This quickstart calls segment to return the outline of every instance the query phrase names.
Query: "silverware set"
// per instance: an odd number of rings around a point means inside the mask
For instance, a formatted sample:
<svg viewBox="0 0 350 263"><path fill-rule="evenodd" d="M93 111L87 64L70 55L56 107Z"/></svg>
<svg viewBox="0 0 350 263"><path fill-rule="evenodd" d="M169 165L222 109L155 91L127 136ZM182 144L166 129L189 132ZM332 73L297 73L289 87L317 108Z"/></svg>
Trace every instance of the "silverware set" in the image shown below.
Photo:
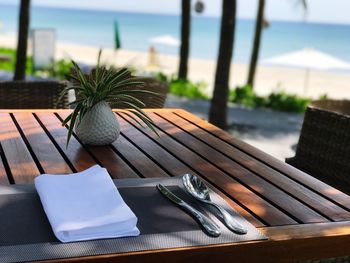
<svg viewBox="0 0 350 263"><path fill-rule="evenodd" d="M224 208L213 202L210 196L209 188L206 185L201 179L196 176L190 174L186 174L182 176L182 180L185 190L192 196L199 201L207 205L210 205L216 208L216 209L220 214L227 228L234 232L238 234L246 234L248 230L235 220ZM173 202L185 210L195 218L202 227L207 234L213 237L218 237L221 233L219 226L211 219L184 201L173 193L167 188L161 184L158 184L157 187L160 192L166 197Z"/></svg>

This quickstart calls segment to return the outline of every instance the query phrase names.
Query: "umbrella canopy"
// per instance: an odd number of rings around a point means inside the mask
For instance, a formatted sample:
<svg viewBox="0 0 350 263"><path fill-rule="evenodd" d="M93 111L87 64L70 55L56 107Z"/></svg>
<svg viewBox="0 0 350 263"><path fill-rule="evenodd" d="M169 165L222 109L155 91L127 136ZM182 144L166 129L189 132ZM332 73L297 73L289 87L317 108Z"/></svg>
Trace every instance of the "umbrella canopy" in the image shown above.
<svg viewBox="0 0 350 263"><path fill-rule="evenodd" d="M322 52L316 50L314 49L306 48L301 50L281 55L262 61L262 63L266 64L275 65L296 67L308 69L323 70L330 70L335 69L350 70L350 64L340 59L334 57Z"/></svg>
<svg viewBox="0 0 350 263"><path fill-rule="evenodd" d="M304 90L304 94L306 94L309 82L310 70L332 70L336 69L341 70L350 70L350 64L347 62L327 54L310 48L306 48L301 50L284 54L268 59L262 61L263 64L294 67L301 68L305 69Z"/></svg>
<svg viewBox="0 0 350 263"><path fill-rule="evenodd" d="M153 44L158 44L172 46L179 46L180 44L180 40L170 35L159 35L161 36L156 36L149 39L149 41Z"/></svg>

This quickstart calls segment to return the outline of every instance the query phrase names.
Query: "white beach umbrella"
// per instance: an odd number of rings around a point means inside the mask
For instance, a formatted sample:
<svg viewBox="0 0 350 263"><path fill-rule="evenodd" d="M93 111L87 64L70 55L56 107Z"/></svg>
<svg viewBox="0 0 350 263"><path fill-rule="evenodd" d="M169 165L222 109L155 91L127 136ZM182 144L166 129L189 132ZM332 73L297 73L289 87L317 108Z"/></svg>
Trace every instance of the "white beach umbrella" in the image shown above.
<svg viewBox="0 0 350 263"><path fill-rule="evenodd" d="M306 48L301 50L284 54L268 59L262 61L263 64L282 66L288 66L292 67L303 68L306 70L305 75L305 83L304 88L306 94L310 72L311 69L318 70L332 70L336 69L341 70L350 70L350 64L347 62L314 49Z"/></svg>
<svg viewBox="0 0 350 263"><path fill-rule="evenodd" d="M153 44L158 44L170 46L179 46L180 44L180 40L170 35L159 35L161 36L156 36L149 39L149 41Z"/></svg>

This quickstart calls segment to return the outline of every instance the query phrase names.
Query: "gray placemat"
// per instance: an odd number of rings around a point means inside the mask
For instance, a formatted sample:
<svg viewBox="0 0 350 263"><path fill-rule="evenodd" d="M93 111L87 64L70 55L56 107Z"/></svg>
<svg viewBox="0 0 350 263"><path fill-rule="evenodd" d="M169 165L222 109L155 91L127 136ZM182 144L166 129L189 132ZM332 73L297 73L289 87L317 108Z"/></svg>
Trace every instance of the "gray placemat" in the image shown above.
<svg viewBox="0 0 350 263"><path fill-rule="evenodd" d="M222 224L221 220L207 211L212 211L208 206L204 206L187 194L183 189L180 178L160 179L136 179L114 180L125 201L138 217L138 226L142 235L134 237L66 243L59 242L55 237L41 205L40 200L33 185L0 186L0 262L16 262L86 256L137 251L185 247L267 239L264 235L237 213L220 197L212 192L212 196L214 201L224 206L240 223L248 228L248 235L239 235L231 232ZM162 196L155 187L157 183L162 183L183 199L210 217L219 225L222 232L221 236L217 238L207 236L192 217Z"/></svg>

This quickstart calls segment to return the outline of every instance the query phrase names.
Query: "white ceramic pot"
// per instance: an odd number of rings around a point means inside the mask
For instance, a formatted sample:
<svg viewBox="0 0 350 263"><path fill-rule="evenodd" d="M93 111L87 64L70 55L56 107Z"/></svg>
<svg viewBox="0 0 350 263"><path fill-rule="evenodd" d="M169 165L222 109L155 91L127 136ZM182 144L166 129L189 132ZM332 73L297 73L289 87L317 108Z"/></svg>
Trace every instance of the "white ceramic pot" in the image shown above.
<svg viewBox="0 0 350 263"><path fill-rule="evenodd" d="M115 114L112 111L108 103L103 101L95 105L90 111L86 113L81 122L77 122L77 124L75 127L75 132L78 137L84 144L95 145L106 145L110 144L115 141L118 137L120 133L120 126Z"/></svg>

